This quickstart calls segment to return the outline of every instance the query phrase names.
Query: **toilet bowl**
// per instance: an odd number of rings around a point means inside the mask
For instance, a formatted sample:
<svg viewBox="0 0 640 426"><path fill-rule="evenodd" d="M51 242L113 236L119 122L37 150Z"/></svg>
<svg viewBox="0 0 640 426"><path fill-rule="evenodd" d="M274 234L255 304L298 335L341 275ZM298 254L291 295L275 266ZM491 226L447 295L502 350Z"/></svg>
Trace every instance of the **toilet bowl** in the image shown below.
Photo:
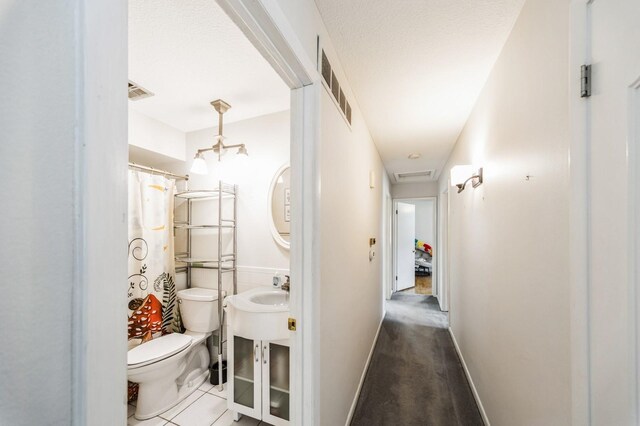
<svg viewBox="0 0 640 426"><path fill-rule="evenodd" d="M138 399L136 406L135 418L141 420L149 419L168 410L183 400L199 387L209 376L210 355L205 343L211 332L219 328L217 297L217 290L192 288L177 292L178 303L183 323L187 331L183 334L175 333L165 335L135 347L128 352L128 380L139 384Z"/></svg>

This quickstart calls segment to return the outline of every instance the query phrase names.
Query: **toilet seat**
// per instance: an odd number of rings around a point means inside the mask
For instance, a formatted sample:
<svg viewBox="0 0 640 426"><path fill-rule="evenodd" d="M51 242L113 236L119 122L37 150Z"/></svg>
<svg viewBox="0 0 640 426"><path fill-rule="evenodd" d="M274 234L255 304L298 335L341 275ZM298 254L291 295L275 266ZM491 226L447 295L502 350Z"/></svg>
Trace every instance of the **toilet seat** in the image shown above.
<svg viewBox="0 0 640 426"><path fill-rule="evenodd" d="M142 367L168 358L186 349L191 345L193 340L191 336L178 333L172 333L160 337L140 345L128 351L127 358L128 368L130 369Z"/></svg>

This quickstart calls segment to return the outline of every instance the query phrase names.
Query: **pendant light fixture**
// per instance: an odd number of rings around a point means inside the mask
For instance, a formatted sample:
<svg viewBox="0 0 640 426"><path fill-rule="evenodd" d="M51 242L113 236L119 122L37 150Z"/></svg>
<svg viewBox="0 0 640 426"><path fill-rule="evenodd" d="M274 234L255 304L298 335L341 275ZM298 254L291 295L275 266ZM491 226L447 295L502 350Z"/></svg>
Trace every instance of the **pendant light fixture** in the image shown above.
<svg viewBox="0 0 640 426"><path fill-rule="evenodd" d="M194 157L191 169L191 172L195 174L208 174L208 168L203 154L208 151L212 151L218 155L218 161L221 161L221 156L227 149L238 148L237 154L248 156L248 152L245 145L246 144L224 145L223 126L223 114L231 108L231 105L220 99L212 101L211 104L218 113L218 134L216 137L216 143L212 146L208 148L198 149Z"/></svg>

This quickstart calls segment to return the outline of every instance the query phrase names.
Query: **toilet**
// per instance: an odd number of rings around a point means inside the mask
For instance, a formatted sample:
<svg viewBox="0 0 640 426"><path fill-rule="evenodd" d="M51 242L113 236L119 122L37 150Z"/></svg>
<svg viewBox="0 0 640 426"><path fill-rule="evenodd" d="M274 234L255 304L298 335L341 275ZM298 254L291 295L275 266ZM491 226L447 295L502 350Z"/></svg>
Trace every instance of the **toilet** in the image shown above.
<svg viewBox="0 0 640 426"><path fill-rule="evenodd" d="M209 376L210 355L206 345L206 339L215 330L219 328L218 303L218 290L199 288L191 288L176 292L182 321L186 330L185 334L175 333L165 335L140 345L128 351L128 380L139 384L138 398L136 406L135 418L141 420L149 419L168 410L183 400L199 387Z"/></svg>

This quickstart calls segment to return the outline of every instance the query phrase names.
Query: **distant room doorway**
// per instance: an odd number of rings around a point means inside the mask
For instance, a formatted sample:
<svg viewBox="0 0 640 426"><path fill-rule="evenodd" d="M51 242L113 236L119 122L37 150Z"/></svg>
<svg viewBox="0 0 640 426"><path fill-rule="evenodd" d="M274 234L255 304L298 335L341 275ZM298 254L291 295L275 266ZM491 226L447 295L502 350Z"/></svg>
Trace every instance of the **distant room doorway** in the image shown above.
<svg viewBox="0 0 640 426"><path fill-rule="evenodd" d="M393 292L402 292L407 294L430 295L438 296L434 270L436 266L435 255L437 212L435 196L430 198L408 199L400 199L394 200L394 273Z"/></svg>

